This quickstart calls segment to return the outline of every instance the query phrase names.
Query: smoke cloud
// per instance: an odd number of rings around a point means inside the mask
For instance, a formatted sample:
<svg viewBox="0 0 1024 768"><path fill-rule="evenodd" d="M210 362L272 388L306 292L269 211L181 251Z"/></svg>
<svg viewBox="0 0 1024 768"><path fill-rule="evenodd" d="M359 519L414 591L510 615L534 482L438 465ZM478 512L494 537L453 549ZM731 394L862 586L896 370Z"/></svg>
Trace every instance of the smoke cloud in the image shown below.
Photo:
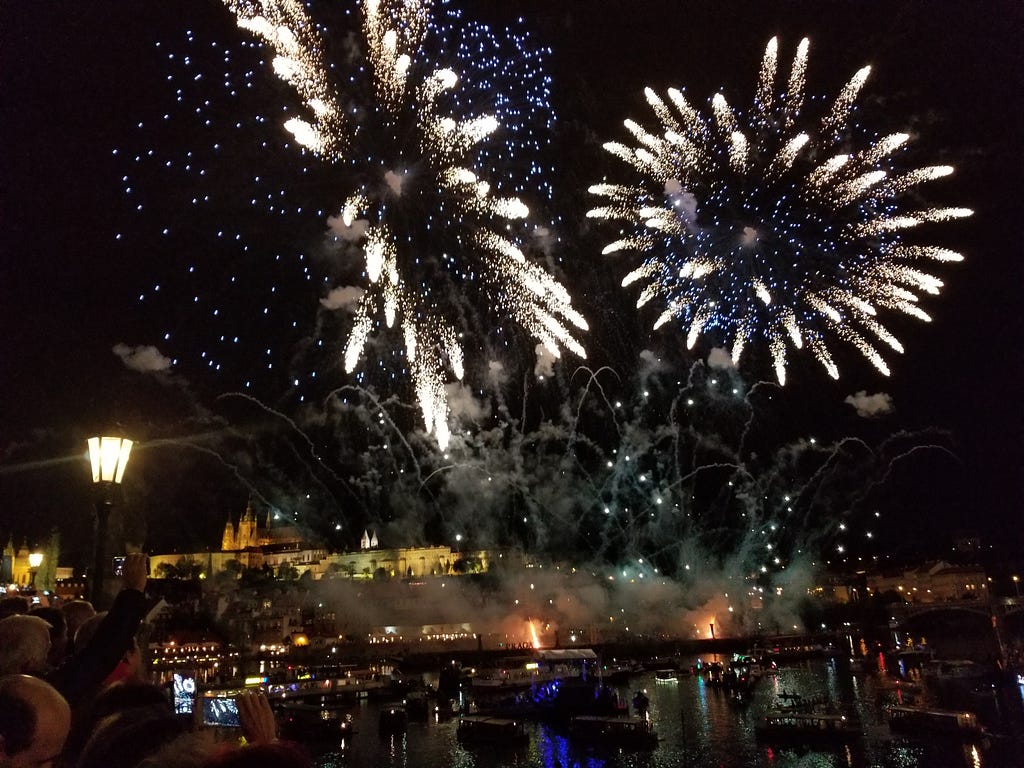
<svg viewBox="0 0 1024 768"><path fill-rule="evenodd" d="M726 370L735 370L735 365L729 352L722 348L715 347L710 352L707 361L708 366L713 369Z"/></svg>
<svg viewBox="0 0 1024 768"><path fill-rule="evenodd" d="M364 294L364 290L356 286L341 286L331 290L326 297L320 299L320 305L328 310L335 310L342 309L353 312Z"/></svg>
<svg viewBox="0 0 1024 768"><path fill-rule="evenodd" d="M401 196L405 174L399 174L389 170L384 174L384 179L386 184L394 196Z"/></svg>
<svg viewBox="0 0 1024 768"><path fill-rule="evenodd" d="M539 378L551 378L554 374L554 365L558 358L553 354L542 344L538 343L535 348L536 360L534 370L534 374Z"/></svg>
<svg viewBox="0 0 1024 768"><path fill-rule="evenodd" d="M892 397L886 393L867 394L866 390L860 390L856 394L845 397L844 403L854 406L858 416L865 418L877 418L893 411L894 407Z"/></svg>
<svg viewBox="0 0 1024 768"><path fill-rule="evenodd" d="M331 233L340 240L347 242L357 242L365 237L369 226L368 220L362 219L353 220L351 224L346 223L343 216L340 215L336 216L329 216L327 220L328 227Z"/></svg>
<svg viewBox="0 0 1024 768"><path fill-rule="evenodd" d="M150 345L130 346L123 343L118 343L112 349L113 353L120 358L127 368L142 373L157 373L169 370L172 365L171 359L165 356L154 346Z"/></svg>

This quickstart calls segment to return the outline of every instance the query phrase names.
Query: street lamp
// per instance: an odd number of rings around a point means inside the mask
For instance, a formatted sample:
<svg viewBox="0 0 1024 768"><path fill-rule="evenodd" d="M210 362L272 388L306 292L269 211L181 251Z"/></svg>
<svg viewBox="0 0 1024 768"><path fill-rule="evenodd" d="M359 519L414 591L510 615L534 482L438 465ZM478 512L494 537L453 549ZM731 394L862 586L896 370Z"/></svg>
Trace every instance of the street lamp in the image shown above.
<svg viewBox="0 0 1024 768"><path fill-rule="evenodd" d="M1020 577L1017 575L1013 575L1012 580L1014 584L1016 596L1018 598L1020 598L1020 589L1019 585Z"/></svg>
<svg viewBox="0 0 1024 768"><path fill-rule="evenodd" d="M29 554L28 558L30 577L30 587L34 588L35 586L36 576L39 569L42 564L44 556L41 552L34 552Z"/></svg>
<svg viewBox="0 0 1024 768"><path fill-rule="evenodd" d="M96 516L94 534L93 568L89 580L89 599L94 605L103 598L103 582L106 570L106 553L105 548L109 515L114 503L114 489L121 484L133 443L131 440L119 437L105 436L89 438L88 442L93 484L96 491Z"/></svg>

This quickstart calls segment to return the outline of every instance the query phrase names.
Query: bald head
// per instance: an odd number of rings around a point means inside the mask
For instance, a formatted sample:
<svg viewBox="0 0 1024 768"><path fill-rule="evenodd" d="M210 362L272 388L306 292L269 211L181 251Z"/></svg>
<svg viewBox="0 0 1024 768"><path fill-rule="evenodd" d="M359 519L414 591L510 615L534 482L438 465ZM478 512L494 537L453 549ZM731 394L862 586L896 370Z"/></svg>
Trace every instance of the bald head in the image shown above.
<svg viewBox="0 0 1024 768"><path fill-rule="evenodd" d="M25 675L7 675L0 678L0 768L50 768L63 749L70 727L71 716L68 704L58 691L43 680Z"/></svg>

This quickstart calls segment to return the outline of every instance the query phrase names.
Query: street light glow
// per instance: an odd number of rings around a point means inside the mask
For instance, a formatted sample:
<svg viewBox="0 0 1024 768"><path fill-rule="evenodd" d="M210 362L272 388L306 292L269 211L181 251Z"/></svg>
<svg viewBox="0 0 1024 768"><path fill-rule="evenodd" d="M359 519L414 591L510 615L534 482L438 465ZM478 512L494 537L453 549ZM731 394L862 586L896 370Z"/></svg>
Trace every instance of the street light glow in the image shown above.
<svg viewBox="0 0 1024 768"><path fill-rule="evenodd" d="M133 444L131 440L117 437L106 436L89 438L88 442L93 482L97 483L101 482L121 484L123 476Z"/></svg>

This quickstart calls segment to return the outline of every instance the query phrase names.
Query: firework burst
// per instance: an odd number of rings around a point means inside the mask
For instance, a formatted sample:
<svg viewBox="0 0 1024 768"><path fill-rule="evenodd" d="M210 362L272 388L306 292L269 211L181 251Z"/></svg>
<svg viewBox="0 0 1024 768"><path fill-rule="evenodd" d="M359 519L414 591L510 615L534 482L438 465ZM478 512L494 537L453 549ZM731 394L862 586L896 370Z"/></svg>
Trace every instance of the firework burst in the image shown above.
<svg viewBox="0 0 1024 768"><path fill-rule="evenodd" d="M436 63L443 55L432 52L438 37L430 2L365 0L361 5L361 27L352 74L341 89L333 87L320 29L308 16L302 3L286 0L253 3L225 0L241 27L259 36L275 50L274 72L298 92L307 114L289 119L284 126L302 146L324 160L345 168L339 179L346 189L339 213L328 222L340 241L358 245L364 257L362 293L344 353L344 368L352 373L364 356L369 337L384 327L397 329L426 428L444 448L449 438L446 371L461 380L464 374L464 341L479 305L523 327L557 357L563 347L586 356L569 327L587 329L585 320L572 306L568 291L543 268L527 260L523 251L529 208L518 196L502 193L500 183L484 179L480 161L502 126L494 114L470 114L460 101L460 73Z"/></svg>
<svg viewBox="0 0 1024 768"><path fill-rule="evenodd" d="M605 255L626 250L640 255L640 263L621 283L640 286L639 307L653 301L662 308L654 328L674 319L683 328L690 349L702 334L714 334L730 344L735 362L749 342L765 340L780 384L785 382L788 347L808 348L834 379L839 370L825 342L832 337L851 344L883 374L890 372L877 343L902 353L900 340L876 318L882 310L930 320L920 305L920 293L938 294L942 282L921 267L929 262L962 261L962 255L943 247L907 243L904 233L921 224L968 216L972 212L959 207L903 211L898 202L910 188L953 173L950 166L931 166L908 171L897 170L896 154L911 138L904 132L866 140L864 149L851 150L851 113L871 69L865 66L851 78L822 118L806 123L804 79L809 43L802 39L781 95L776 95L777 42L774 37L766 48L753 107L747 115L732 108L720 93L712 97L710 117L699 113L679 90L669 88L666 99L648 87L645 97L661 123L655 134L630 119L624 122L636 143L607 143L604 148L635 168L640 178L634 184L596 184L589 191L608 201L588 213L589 217L623 222L623 236L604 248Z"/></svg>

